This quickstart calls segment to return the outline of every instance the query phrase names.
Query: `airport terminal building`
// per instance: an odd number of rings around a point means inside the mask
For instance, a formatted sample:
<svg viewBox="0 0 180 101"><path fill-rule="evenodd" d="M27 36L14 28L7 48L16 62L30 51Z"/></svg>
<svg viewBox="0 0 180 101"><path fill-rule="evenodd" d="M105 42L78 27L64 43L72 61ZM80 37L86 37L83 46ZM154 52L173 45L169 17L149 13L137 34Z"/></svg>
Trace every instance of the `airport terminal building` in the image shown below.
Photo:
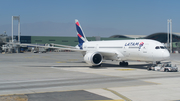
<svg viewBox="0 0 180 101"><path fill-rule="evenodd" d="M35 43L39 44L52 43L68 45L77 45L78 41L77 37L72 37L50 36L21 36L20 40L22 44L23 43L30 43L35 44ZM141 35L115 35L108 37L104 38L106 37L88 37L86 38L90 41L103 40L115 40L132 39L151 39L156 40L162 43L167 43L167 33L154 33L156 34L147 35L149 36ZM176 34L173 34L172 37L172 42L180 42L180 36ZM16 38L17 39L18 39L17 35Z"/></svg>
<svg viewBox="0 0 180 101"><path fill-rule="evenodd" d="M60 37L54 36L21 36L21 43L39 44L43 44L50 43L66 45L74 46L78 44L78 38L76 37L64 37L58 36ZM90 41L103 40L119 40L132 39L136 38L151 39L156 40L162 43L167 43L167 33L155 33L147 36L141 35L114 35L108 38L98 37L88 37L86 38ZM179 37L178 33L174 33L172 36L173 48L174 51L179 51L180 53L180 35ZM17 40L17 37L16 38Z"/></svg>
<svg viewBox="0 0 180 101"><path fill-rule="evenodd" d="M76 46L78 43L78 38L76 37L72 37L56 36L20 36L20 41L21 43L36 44L42 45L54 43L55 44L60 44L65 45ZM108 37L88 37L86 38L90 41L109 40L118 40L135 39L149 39L156 40L160 42L165 44L166 46L167 40L167 33L155 33L147 36L143 35L115 35ZM180 34L178 33L173 33L172 38L172 48L173 52L178 51L180 54ZM18 40L18 36L13 37L17 40Z"/></svg>

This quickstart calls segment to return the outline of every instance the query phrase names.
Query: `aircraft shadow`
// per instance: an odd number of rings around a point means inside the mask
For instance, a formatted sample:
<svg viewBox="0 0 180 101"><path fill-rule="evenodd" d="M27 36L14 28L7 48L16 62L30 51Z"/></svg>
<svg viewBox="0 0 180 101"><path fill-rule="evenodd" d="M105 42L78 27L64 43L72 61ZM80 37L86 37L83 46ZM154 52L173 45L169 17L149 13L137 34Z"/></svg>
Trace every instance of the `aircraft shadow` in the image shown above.
<svg viewBox="0 0 180 101"><path fill-rule="evenodd" d="M41 65L36 65L26 66L29 67L38 68L36 67L40 68L38 67L47 68L51 67L54 68L85 68L100 69L115 68L127 68L142 69L147 69L147 66L151 66L153 64L140 64L130 65L126 67L122 66L122 67L118 65L114 64L104 63L103 62L101 66L95 66L81 65L69 65L71 64L67 65L45 65L47 66Z"/></svg>
<svg viewBox="0 0 180 101"><path fill-rule="evenodd" d="M114 67L118 68L116 67L121 68L129 68L142 69L147 69L147 67L153 65L151 64L140 64L130 65L126 67L127 66L121 66L113 64L102 63L102 66L100 66L106 68L104 67L108 68L112 68Z"/></svg>

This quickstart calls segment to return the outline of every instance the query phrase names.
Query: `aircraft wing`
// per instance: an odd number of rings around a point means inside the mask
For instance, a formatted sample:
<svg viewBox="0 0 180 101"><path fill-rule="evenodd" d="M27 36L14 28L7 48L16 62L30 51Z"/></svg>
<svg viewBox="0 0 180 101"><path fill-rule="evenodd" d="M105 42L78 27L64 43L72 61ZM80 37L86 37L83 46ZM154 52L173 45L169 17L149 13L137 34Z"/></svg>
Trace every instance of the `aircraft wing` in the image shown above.
<svg viewBox="0 0 180 101"><path fill-rule="evenodd" d="M111 59L113 58L118 59L122 59L124 56L121 52L112 50L107 50L109 51L104 50L100 50L97 52L101 53L104 57Z"/></svg>
<svg viewBox="0 0 180 101"><path fill-rule="evenodd" d="M116 53L112 51L97 51L100 53L104 56L111 56L116 55Z"/></svg>
<svg viewBox="0 0 180 101"><path fill-rule="evenodd" d="M51 43L51 45L56 46L64 47L69 48L75 48L77 47L66 45L57 44Z"/></svg>
<svg viewBox="0 0 180 101"><path fill-rule="evenodd" d="M67 50L75 51L84 52L86 50L83 50L76 48L72 46L74 48L65 48L61 47L47 46L36 45L30 44L18 44L21 46L32 46L37 47L50 48L54 49Z"/></svg>

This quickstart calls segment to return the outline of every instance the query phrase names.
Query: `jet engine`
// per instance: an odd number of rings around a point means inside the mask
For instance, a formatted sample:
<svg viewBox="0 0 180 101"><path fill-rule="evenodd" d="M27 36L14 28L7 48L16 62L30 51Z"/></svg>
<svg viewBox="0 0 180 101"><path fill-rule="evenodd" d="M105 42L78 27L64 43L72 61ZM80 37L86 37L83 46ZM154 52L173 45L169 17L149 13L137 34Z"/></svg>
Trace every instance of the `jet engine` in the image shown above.
<svg viewBox="0 0 180 101"><path fill-rule="evenodd" d="M87 52L84 57L85 62L93 66L97 66L101 64L103 59L102 55L100 53L96 52Z"/></svg>

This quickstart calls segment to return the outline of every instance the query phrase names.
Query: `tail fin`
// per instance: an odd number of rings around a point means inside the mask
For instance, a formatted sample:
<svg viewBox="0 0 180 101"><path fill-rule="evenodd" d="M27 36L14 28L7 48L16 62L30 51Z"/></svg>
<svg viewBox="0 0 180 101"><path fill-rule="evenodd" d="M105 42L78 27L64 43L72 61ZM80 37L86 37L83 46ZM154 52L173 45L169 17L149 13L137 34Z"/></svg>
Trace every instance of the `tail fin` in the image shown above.
<svg viewBox="0 0 180 101"><path fill-rule="evenodd" d="M78 45L82 50L82 45L83 43L88 41L85 36L83 31L78 20L76 19L75 21L77 33L78 41L79 41L79 45Z"/></svg>

